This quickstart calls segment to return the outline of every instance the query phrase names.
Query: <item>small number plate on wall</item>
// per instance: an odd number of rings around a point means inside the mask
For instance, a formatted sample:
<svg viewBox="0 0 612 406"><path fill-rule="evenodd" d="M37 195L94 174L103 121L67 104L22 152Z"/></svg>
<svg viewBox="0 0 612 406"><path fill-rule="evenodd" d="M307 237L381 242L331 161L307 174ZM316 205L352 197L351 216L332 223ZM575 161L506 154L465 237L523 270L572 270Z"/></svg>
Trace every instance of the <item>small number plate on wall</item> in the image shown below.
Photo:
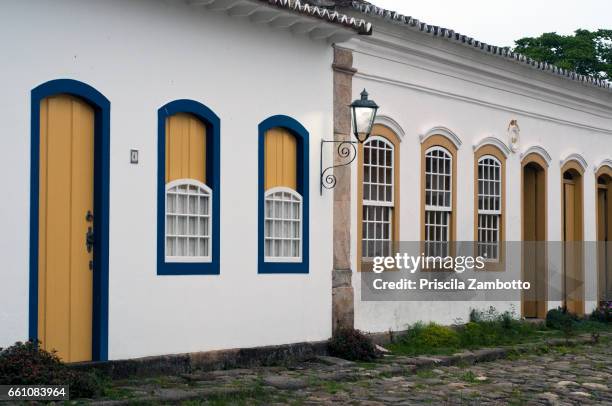
<svg viewBox="0 0 612 406"><path fill-rule="evenodd" d="M130 163L133 164L138 164L139 155L139 151L135 149L131 149L130 152Z"/></svg>

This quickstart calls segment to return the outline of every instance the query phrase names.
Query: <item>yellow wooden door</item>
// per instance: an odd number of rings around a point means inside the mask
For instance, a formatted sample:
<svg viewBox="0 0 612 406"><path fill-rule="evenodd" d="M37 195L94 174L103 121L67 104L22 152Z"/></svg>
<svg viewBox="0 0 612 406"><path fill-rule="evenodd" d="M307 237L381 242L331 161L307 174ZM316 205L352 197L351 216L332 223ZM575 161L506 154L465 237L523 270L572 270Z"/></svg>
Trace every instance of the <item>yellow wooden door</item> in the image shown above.
<svg viewBox="0 0 612 406"><path fill-rule="evenodd" d="M612 206L609 201L609 183L603 185L599 185L597 203L598 225L597 229L598 249L599 279L598 283L599 289L598 296L600 301L607 301L612 300L612 243L610 243L610 235L612 235L612 224L610 221Z"/></svg>
<svg viewBox="0 0 612 406"><path fill-rule="evenodd" d="M610 241L610 235L612 235L612 224L610 220L612 209L612 205L609 201L609 183L598 186L597 208L598 222L597 233L598 245L598 254L599 278L598 282L599 290L598 294L599 300L604 301L612 300L612 244Z"/></svg>
<svg viewBox="0 0 612 406"><path fill-rule="evenodd" d="M607 238L607 187L604 185L598 185L597 198L597 244L598 266L598 297L600 301L606 299L607 277L607 273L608 263L606 242Z"/></svg>
<svg viewBox="0 0 612 406"><path fill-rule="evenodd" d="M576 305L572 297L575 286L574 273L575 263L573 242L575 239L575 222L574 224L575 212L574 202L575 184L565 181L563 186L564 190L564 211L563 215L564 221L564 303L568 311L575 314L576 312Z"/></svg>
<svg viewBox="0 0 612 406"><path fill-rule="evenodd" d="M544 170L540 165L529 164L523 168L523 218L522 222L523 232L523 278L531 283L531 289L523 293L523 316L528 317L536 317L543 318L546 314L547 280L547 264L545 243L546 237L546 175Z"/></svg>
<svg viewBox="0 0 612 406"><path fill-rule="evenodd" d="M524 279L531 283L531 290L525 294L523 305L523 312L525 317L538 317L537 300L537 294L538 288L537 275L537 185L536 172L532 168L524 167L523 190L523 235L524 241L523 248L524 252L523 257L524 275Z"/></svg>
<svg viewBox="0 0 612 406"><path fill-rule="evenodd" d="M167 118L166 123L166 170L165 177L166 183L179 179L194 179L206 184L206 128L203 122L193 115L185 113L177 113Z"/></svg>
<svg viewBox="0 0 612 406"><path fill-rule="evenodd" d="M272 128L266 132L265 139L265 148L264 152L265 158L264 174L265 172L264 190L282 186L293 190L297 190L297 167L296 163L297 151L297 140L290 132L283 128Z"/></svg>
<svg viewBox="0 0 612 406"><path fill-rule="evenodd" d="M89 252L86 245L86 237L89 227L93 227L93 219L87 217L88 212L93 213L94 111L89 105L77 98L66 95L57 95L42 100L40 107L40 133L39 236L38 335L43 347L48 350L56 350L63 361L70 362L92 360L92 311L93 277L89 262L93 260L93 248Z"/></svg>
<svg viewBox="0 0 612 406"><path fill-rule="evenodd" d="M579 230L577 230L581 222L579 217L581 214L577 204L577 184L573 181L565 180L563 185L564 195L564 284L564 302L567 309L571 313L580 315L583 313L582 294L582 276L580 244Z"/></svg>

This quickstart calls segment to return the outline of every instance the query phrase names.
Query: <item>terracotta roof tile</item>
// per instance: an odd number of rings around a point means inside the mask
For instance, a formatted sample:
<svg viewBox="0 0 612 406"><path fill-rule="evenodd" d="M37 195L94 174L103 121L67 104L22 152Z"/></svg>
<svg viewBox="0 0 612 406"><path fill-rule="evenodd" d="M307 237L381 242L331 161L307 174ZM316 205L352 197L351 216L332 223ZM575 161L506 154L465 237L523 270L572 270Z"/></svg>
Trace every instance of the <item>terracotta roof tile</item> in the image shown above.
<svg viewBox="0 0 612 406"><path fill-rule="evenodd" d="M279 8L290 10L295 12L301 14L327 21L329 23L341 25L353 30L362 35L369 35L372 31L372 24L363 19L360 19L348 16L330 8L329 7L319 6L298 0L258 0L261 2Z"/></svg>

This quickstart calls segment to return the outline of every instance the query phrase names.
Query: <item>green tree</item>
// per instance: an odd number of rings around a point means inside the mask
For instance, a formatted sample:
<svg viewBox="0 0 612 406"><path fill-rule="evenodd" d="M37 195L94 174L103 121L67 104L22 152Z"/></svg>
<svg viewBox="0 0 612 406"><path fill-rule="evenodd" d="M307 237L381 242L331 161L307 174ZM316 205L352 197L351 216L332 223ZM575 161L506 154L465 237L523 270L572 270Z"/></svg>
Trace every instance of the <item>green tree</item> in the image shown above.
<svg viewBox="0 0 612 406"><path fill-rule="evenodd" d="M573 35L560 35L556 33L545 33L538 37L526 37L515 41L514 51L525 55L542 62L550 63L562 68L575 71L581 74L593 76L605 80L612 80L612 29L600 29L596 31L591 31L583 29L577 29Z"/></svg>

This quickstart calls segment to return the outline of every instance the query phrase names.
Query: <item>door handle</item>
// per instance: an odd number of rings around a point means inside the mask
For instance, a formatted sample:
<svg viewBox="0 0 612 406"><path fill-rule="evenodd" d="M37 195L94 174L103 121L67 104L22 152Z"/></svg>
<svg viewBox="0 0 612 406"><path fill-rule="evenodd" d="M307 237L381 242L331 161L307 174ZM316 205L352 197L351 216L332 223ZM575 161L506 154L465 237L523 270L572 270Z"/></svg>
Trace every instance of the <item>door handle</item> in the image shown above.
<svg viewBox="0 0 612 406"><path fill-rule="evenodd" d="M89 254L92 250L94 243L94 234L92 228L93 227L88 227L88 230L86 234L86 243L87 251Z"/></svg>

